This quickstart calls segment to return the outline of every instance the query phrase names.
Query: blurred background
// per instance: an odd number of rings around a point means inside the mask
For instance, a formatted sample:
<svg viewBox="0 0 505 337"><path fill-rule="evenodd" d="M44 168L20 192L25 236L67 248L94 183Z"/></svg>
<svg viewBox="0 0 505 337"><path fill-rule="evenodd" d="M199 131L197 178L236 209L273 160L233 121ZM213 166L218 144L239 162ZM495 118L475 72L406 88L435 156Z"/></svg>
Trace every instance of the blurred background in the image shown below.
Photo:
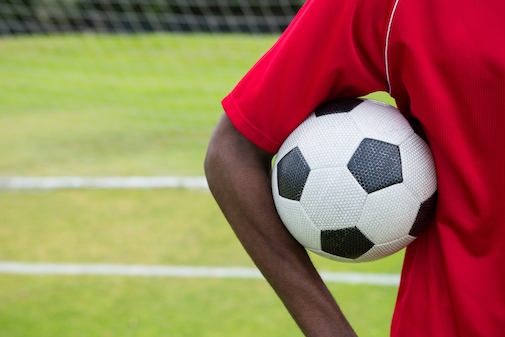
<svg viewBox="0 0 505 337"><path fill-rule="evenodd" d="M221 113L220 100L229 92L244 73L273 43L292 18L301 4L299 0L71 0L2 0L0 4L1 72L0 94L2 126L11 133L2 132L0 174L19 175L128 174L201 174L202 151L217 116Z"/></svg>
<svg viewBox="0 0 505 337"><path fill-rule="evenodd" d="M203 160L208 139L222 111L220 102L261 55L273 45L302 4L300 0L0 0L0 336L39 336L302 336L268 284L255 273L254 266L241 248L205 186L203 175ZM329 287L361 336L387 336L396 293L396 282L402 259L401 254L373 263L350 265L312 257L320 270L342 274L392 276L393 282L328 282ZM208 269L225 268L225 276L210 276ZM187 268L189 274L172 274L164 268ZM248 276L237 276L236 270L244 267ZM132 267L147 268L147 275ZM389 99L381 93L376 98Z"/></svg>

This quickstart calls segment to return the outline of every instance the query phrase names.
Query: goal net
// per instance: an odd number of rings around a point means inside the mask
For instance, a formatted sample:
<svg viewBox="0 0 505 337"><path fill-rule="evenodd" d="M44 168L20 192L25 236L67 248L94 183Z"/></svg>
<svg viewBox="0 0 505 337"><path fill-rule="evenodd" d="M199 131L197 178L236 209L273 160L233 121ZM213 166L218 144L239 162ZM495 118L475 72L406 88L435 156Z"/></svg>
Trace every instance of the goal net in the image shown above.
<svg viewBox="0 0 505 337"><path fill-rule="evenodd" d="M189 31L235 32L270 33L284 30L300 6L302 0L5 0L0 3L0 34L82 31L105 32Z"/></svg>

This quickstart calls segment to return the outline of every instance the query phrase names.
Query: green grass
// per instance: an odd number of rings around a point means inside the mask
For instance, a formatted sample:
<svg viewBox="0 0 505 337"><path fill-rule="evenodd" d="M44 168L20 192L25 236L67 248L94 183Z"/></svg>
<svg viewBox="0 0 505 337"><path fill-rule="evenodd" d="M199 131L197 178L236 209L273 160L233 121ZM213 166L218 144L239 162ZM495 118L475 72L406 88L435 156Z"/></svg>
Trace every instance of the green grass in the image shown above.
<svg viewBox="0 0 505 337"><path fill-rule="evenodd" d="M35 262L61 262L231 266L252 266L250 259L244 252L208 192L170 190L68 190L44 192L0 192L0 260ZM189 336L301 336L288 314L265 281L249 280L184 279L100 276L30 276L0 275L0 328L3 336ZM360 336L381 337L387 335L396 293L396 287L333 284L328 285ZM360 264L339 263L313 256L314 261L320 270L398 273L401 262L401 253L380 261Z"/></svg>
<svg viewBox="0 0 505 337"><path fill-rule="evenodd" d="M0 193L2 221L0 232L1 259L8 260L69 262L94 262L184 265L239 265L250 264L245 254L241 250L209 193L170 189L168 190L107 190L36 192ZM231 254L234 250L239 253Z"/></svg>
<svg viewBox="0 0 505 337"><path fill-rule="evenodd" d="M127 36L72 35L39 37L0 38L0 155L0 174L43 175L119 175L202 174L201 162L204 150L212 129L222 111L220 101L254 62L274 42L274 36L261 38L254 36L222 36L153 34L149 35Z"/></svg>
<svg viewBox="0 0 505 337"><path fill-rule="evenodd" d="M89 337L104 336L175 336L179 337L210 336L268 336L289 337L302 336L284 308L268 285L262 281L240 280L186 280L157 278L93 277L63 277L3 276L0 280L0 324L2 335L7 337L22 336L38 337L55 336ZM368 287L364 288L346 285L330 285L331 291L343 295L340 304L351 320L360 336L379 337L387 335L389 315L395 288Z"/></svg>
<svg viewBox="0 0 505 337"><path fill-rule="evenodd" d="M3 336L186 336L251 336L252 331L258 335L269 335L273 331L279 331L277 325L285 332L284 336L297 336L296 328L282 308L279 302L263 282L253 281L229 280L225 282L218 280L185 280L156 278L152 279L115 277L30 277L9 276L1 278L0 283L3 290L0 297L0 324ZM247 313L253 310L260 311L265 309L270 312L271 316L259 315L248 317ZM241 308L240 302L245 302Z"/></svg>
<svg viewBox="0 0 505 337"><path fill-rule="evenodd" d="M221 113L220 101L258 58L274 43L276 36L233 35L86 35L0 37L0 175L201 175L203 158L210 133ZM204 191L166 190L62 190L41 192L30 191L0 192L0 261L153 264L204 266L252 266L209 193ZM299 331L267 283L260 280L183 279L99 276L40 276L0 275L0 332L5 337L89 336L300 336ZM361 337L386 337L396 294L396 287L328 284ZM361 264L338 263L312 255L315 264L320 270L395 273L400 271L402 255L398 254L381 261ZM382 93L373 98L390 99Z"/></svg>

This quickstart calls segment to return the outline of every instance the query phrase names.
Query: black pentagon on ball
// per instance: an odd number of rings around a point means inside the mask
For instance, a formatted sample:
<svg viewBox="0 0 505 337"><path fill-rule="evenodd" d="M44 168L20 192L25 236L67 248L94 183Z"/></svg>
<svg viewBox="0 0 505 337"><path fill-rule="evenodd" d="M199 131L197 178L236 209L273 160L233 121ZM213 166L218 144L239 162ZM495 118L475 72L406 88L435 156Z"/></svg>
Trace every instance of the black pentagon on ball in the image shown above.
<svg viewBox="0 0 505 337"><path fill-rule="evenodd" d="M419 210L413 225L409 233L409 235L416 237L425 229L430 222L433 217L435 213L438 193L436 191L432 196L422 203Z"/></svg>
<svg viewBox="0 0 505 337"><path fill-rule="evenodd" d="M277 179L279 194L283 197L292 200L299 201L301 197L306 181L310 171L310 168L298 147L295 147L284 156L277 164Z"/></svg>
<svg viewBox="0 0 505 337"><path fill-rule="evenodd" d="M351 158L347 166L349 170L366 192L371 193L395 184L401 183L403 180L400 151L398 146L385 142L369 138L365 138L358 147Z"/></svg>
<svg viewBox="0 0 505 337"><path fill-rule="evenodd" d="M374 246L374 243L367 238L357 227L351 227L347 228L334 230L321 230L321 247L322 251L333 255L350 259L354 259L358 258L367 252Z"/></svg>
<svg viewBox="0 0 505 337"><path fill-rule="evenodd" d="M342 99L336 99L328 101L319 106L314 112L317 118L318 117L330 114L341 113L346 113L351 111L365 100L357 98L344 98Z"/></svg>

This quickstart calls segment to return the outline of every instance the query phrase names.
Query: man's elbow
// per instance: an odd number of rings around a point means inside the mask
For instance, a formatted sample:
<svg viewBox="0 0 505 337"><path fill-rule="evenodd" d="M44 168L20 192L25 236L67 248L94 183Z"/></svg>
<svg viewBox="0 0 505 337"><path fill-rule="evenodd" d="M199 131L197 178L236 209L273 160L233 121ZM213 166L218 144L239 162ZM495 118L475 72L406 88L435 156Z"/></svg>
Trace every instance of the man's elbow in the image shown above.
<svg viewBox="0 0 505 337"><path fill-rule="evenodd" d="M233 155L235 141L232 139L236 136L232 131L226 115L223 115L216 127L210 139L204 161L204 171L209 187L212 191L213 187L221 181L223 175L226 176L225 170L229 169L230 163L234 161L229 158Z"/></svg>
<svg viewBox="0 0 505 337"><path fill-rule="evenodd" d="M212 190L213 185L220 167L223 160L223 153L222 155L223 148L216 145L213 139L211 137L207 150L204 161L204 171L206 179L210 189Z"/></svg>
<svg viewBox="0 0 505 337"><path fill-rule="evenodd" d="M229 179L233 176L242 176L245 170L258 170L266 172L270 170L272 154L265 151L254 144L241 134L233 125L226 115L223 115L216 127L210 140L204 162L204 169L211 191L214 184L222 182Z"/></svg>

